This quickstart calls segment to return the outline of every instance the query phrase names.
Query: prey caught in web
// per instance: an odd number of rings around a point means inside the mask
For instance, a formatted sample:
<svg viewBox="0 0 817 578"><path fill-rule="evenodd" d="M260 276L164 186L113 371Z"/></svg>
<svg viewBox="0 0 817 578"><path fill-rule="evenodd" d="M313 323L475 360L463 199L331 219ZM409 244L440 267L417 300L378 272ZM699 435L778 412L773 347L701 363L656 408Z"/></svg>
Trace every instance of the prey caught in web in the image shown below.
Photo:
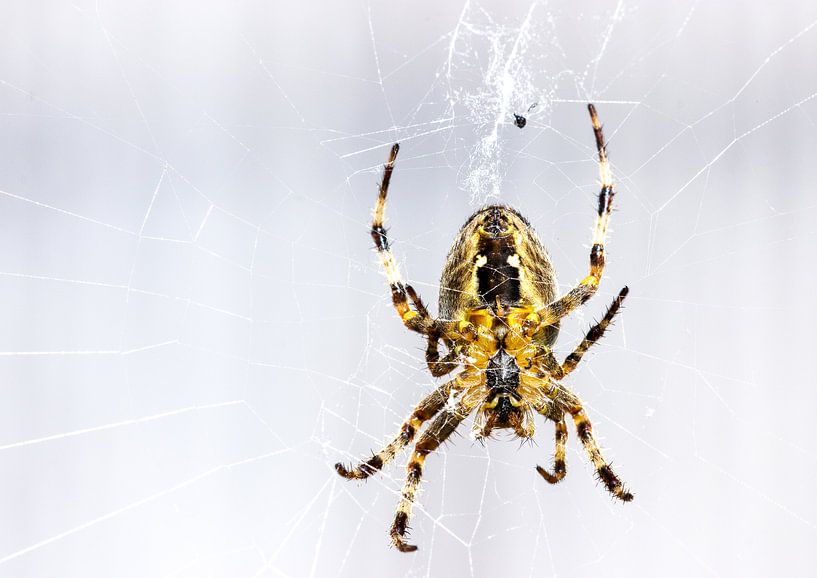
<svg viewBox="0 0 817 578"><path fill-rule="evenodd" d="M346 479L366 479L386 466L401 450L414 441L423 425L433 419L416 442L408 464L405 483L390 534L394 546L405 553L418 549L406 541L409 520L427 456L438 448L472 412L476 412L473 431L477 440L489 437L494 430L507 429L522 439L533 438L535 413L555 423L555 456L553 472L537 466L536 471L552 485L566 476L565 454L568 431L564 415L569 414L598 477L613 496L627 503L634 498L602 455L580 398L562 382L576 367L589 348L600 339L625 300L628 288L621 289L604 316L561 364L551 349L558 335L560 320L588 301L597 291L605 267L605 239L615 194L602 131L594 105L589 108L597 148L601 183L588 274L575 288L557 298L555 271L544 248L527 220L512 207L489 204L470 217L460 231L448 255L441 278L438 318L432 317L414 289L402 281L383 223L386 199L399 147L396 143L384 168L371 233L389 281L394 307L407 328L427 338L426 361L432 376L441 377L461 367L462 371L421 400L390 444L352 469L338 462L336 471ZM442 358L438 349L441 341L447 350Z"/></svg>

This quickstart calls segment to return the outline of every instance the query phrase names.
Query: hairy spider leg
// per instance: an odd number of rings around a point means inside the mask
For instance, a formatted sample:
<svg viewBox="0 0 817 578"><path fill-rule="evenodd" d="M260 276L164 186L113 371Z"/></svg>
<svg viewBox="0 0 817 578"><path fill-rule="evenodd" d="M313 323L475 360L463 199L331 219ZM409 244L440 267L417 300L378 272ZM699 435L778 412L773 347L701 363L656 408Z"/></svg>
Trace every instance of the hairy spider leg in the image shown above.
<svg viewBox="0 0 817 578"><path fill-rule="evenodd" d="M573 371L579 363L584 355L590 347L600 340L603 335L615 316L619 311L624 300L629 292L629 288L624 286L608 308L603 318L590 329L583 340L565 360L561 367L563 376L567 375Z"/></svg>
<svg viewBox="0 0 817 578"><path fill-rule="evenodd" d="M425 355L427 366L433 377L440 377L449 374L461 364L461 352L455 340L452 336L453 332L444 330L445 324L441 324L441 328L433 330L429 333ZM440 358L438 347L439 339L443 339L448 349L448 351L444 357Z"/></svg>
<svg viewBox="0 0 817 578"><path fill-rule="evenodd" d="M592 425L583 408L570 410L579 437L596 471L597 475L608 491L626 503L633 499L633 494L625 489L621 480L614 472L603 456L593 433Z"/></svg>
<svg viewBox="0 0 817 578"><path fill-rule="evenodd" d="M400 274L399 267L391 250L386 230L384 226L386 199L395 161L399 150L399 144L395 143L391 149L389 157L384 169L374 213L371 231L371 235L386 273L390 288L394 307L403 322L409 329L426 335L435 325L434 321L428 313L414 290L403 282ZM407 301L410 294L417 310L412 310Z"/></svg>
<svg viewBox="0 0 817 578"><path fill-rule="evenodd" d="M586 414L581 401L575 394L563 385L549 377L546 370L534 375L529 375L527 381L530 384L537 382L543 399L548 397L549 401L544 408L540 406L536 408L540 413L556 421L559 411L566 411L571 414L580 440L587 454L595 469L597 475L611 494L625 502L633 500L633 494L625 489L620 479L603 456L600 448L593 434L592 424ZM547 480L547 473L537 467L537 471ZM552 409L546 409L549 404L554 405Z"/></svg>
<svg viewBox="0 0 817 578"><path fill-rule="evenodd" d="M441 377L453 371L458 365L459 352L454 349L454 341L447 335L450 331L451 324L436 320L427 333L427 346L425 354L427 366L433 377ZM414 289L408 284L406 290L418 313L421 317L431 319L426 307ZM440 359L438 345L441 338L445 341L449 351L444 358Z"/></svg>
<svg viewBox="0 0 817 578"><path fill-rule="evenodd" d="M405 541L409 521L417 489L421 481L426 456L437 449L456 429L470 411L460 404L454 409L450 410L446 409L436 417L418 441L407 466L407 474L396 515L390 531L391 538L396 548L402 552L412 552L417 550L417 546L409 544Z"/></svg>
<svg viewBox="0 0 817 578"><path fill-rule="evenodd" d="M562 480L566 475L566 444L568 436L567 428L564 419L564 414L560 411L558 416L554 416L554 411L539 411L545 416L555 420L555 436L554 469L552 474L542 467L537 465L536 470L545 480L551 484L555 484Z"/></svg>
<svg viewBox="0 0 817 578"><path fill-rule="evenodd" d="M426 362L430 372L433 377L441 377L451 372L459 366L459 360L460 356L459 352L452 348L447 353L443 358L440 358L438 351L438 338L429 337L426 352Z"/></svg>
<svg viewBox="0 0 817 578"><path fill-rule="evenodd" d="M581 401L575 394L558 382L551 381L547 386L546 395L551 398L558 407L563 409L571 414L580 440L587 454L595 469L597 475L610 493L625 502L633 500L633 495L625 489L622 482L605 459L593 434L593 427L585 412Z"/></svg>
<svg viewBox="0 0 817 578"><path fill-rule="evenodd" d="M593 235L593 242L590 254L590 273L578 285L563 296L544 307L536 313L540 316L540 327L552 325L584 303L596 293L604 270L605 262L605 242L615 193L602 128L599 122L596 110L593 104L589 104L588 108L591 118L598 153L601 187L598 197L597 212Z"/></svg>
<svg viewBox="0 0 817 578"><path fill-rule="evenodd" d="M439 377L451 372L458 364L452 362L459 357L450 346L450 341L445 342L449 345L449 351L443 360L439 360L438 342L446 329L430 315L422 300L412 286L404 283L401 277L398 264L391 250L387 232L384 226L386 201L391 178L400 144L396 143L392 147L387 163L385 164L377 201L374 212L371 234L388 279L394 307L406 327L427 336L429 341L426 352L427 366L434 377ZM408 305L408 298L413 302L414 310Z"/></svg>
<svg viewBox="0 0 817 578"><path fill-rule="evenodd" d="M414 440L417 431L424 423L436 415L447 402L456 380L452 380L439 387L420 401L411 415L402 425L399 433L387 446L367 460L363 461L355 468L349 469L341 463L336 463L335 468L339 475L347 479L366 479L381 469L394 458L397 453Z"/></svg>

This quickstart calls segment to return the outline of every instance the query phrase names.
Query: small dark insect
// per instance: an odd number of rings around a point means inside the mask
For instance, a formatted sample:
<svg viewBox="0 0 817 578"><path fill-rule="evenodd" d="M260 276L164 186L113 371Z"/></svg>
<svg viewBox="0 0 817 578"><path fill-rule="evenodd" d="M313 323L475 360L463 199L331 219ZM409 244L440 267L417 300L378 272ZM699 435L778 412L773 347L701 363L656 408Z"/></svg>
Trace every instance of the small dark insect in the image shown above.
<svg viewBox="0 0 817 578"><path fill-rule="evenodd" d="M569 414L599 479L613 496L627 503L634 499L602 455L580 398L562 381L574 370L588 349L602 337L629 291L623 288L600 320L561 364L551 349L558 335L560 320L590 299L597 291L604 270L606 233L611 213L614 190L601 126L592 103L589 108L598 152L601 188L599 193L588 276L567 293L557 298L555 273L547 253L527 220L516 210L499 204L481 208L465 222L448 254L440 282L439 318L433 318L413 288L402 280L383 225L386 198L399 146L394 144L385 169L370 231L389 281L394 308L407 328L427 338L426 361L432 375L439 378L462 366L461 372L421 400L402 426L398 435L381 451L351 469L338 462L334 468L346 479L365 479L381 469L414 440L423 424L433 419L417 441L407 467L407 476L390 534L393 543L400 551L409 552L418 548L406 542L408 522L427 456L438 448L474 410L474 433L477 440L489 437L494 430L507 429L520 438L529 439L534 435L534 413L555 422L555 456L553 472L537 466L536 470L548 483L555 484L566 476L565 449L568 432L564 415ZM441 359L438 349L441 340L448 351Z"/></svg>
<svg viewBox="0 0 817 578"><path fill-rule="evenodd" d="M517 127L521 129L525 127L527 123L527 117L514 113L514 123ZM529 106L525 114L529 114L538 106L538 102L535 102Z"/></svg>

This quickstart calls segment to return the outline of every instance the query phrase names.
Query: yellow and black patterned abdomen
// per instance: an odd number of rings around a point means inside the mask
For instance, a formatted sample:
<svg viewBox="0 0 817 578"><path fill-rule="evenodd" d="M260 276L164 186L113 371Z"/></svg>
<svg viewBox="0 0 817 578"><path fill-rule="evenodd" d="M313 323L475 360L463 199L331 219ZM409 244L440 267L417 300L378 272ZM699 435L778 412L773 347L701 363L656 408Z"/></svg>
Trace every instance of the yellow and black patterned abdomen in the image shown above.
<svg viewBox="0 0 817 578"><path fill-rule="evenodd" d="M546 252L528 221L512 208L501 205L490 205L473 214L461 229L447 257L440 284L439 310L443 319L456 320L466 319L471 311L496 307L498 301L504 307L521 307L542 308L554 299L557 285L554 269ZM558 326L554 326L546 332L544 342L552 344L558 333Z"/></svg>

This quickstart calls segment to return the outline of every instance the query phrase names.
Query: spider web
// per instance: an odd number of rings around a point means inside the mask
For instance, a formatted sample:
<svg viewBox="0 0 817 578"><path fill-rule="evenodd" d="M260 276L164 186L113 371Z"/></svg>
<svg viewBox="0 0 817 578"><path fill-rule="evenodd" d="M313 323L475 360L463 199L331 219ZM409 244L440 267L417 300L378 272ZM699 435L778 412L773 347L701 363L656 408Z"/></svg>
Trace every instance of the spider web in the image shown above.
<svg viewBox="0 0 817 578"><path fill-rule="evenodd" d="M808 426L816 397L808 346L814 342L809 304L800 304L815 288L815 149L817 8L807 2L780 5L620 2L310 3L273 8L262 2L79 3L39 5L9 3L1 9L6 32L0 58L0 213L3 217L0 281L5 303L0 350L3 396L0 424L0 576L457 576L807 575L815 560L817 443ZM385 443L434 382L423 366L422 342L398 323L367 232L380 170L392 142L402 142L387 212L402 273L432 305L447 247L467 215L484 202L510 203L528 217L549 249L564 291L585 274L598 176L586 102L598 104L618 190L600 295L564 323L556 351L564 357L623 284L632 289L624 313L567 382L583 399L609 459L637 497L631 505L616 504L596 481L572 431L569 437L568 477L556 488L543 483L532 467L552 463L552 426L540 420L535 444L471 442L468 423L428 463L411 526L418 553L404 556L389 548L387 534L402 485L407 452L362 486L336 477L332 463L355 461Z"/></svg>

